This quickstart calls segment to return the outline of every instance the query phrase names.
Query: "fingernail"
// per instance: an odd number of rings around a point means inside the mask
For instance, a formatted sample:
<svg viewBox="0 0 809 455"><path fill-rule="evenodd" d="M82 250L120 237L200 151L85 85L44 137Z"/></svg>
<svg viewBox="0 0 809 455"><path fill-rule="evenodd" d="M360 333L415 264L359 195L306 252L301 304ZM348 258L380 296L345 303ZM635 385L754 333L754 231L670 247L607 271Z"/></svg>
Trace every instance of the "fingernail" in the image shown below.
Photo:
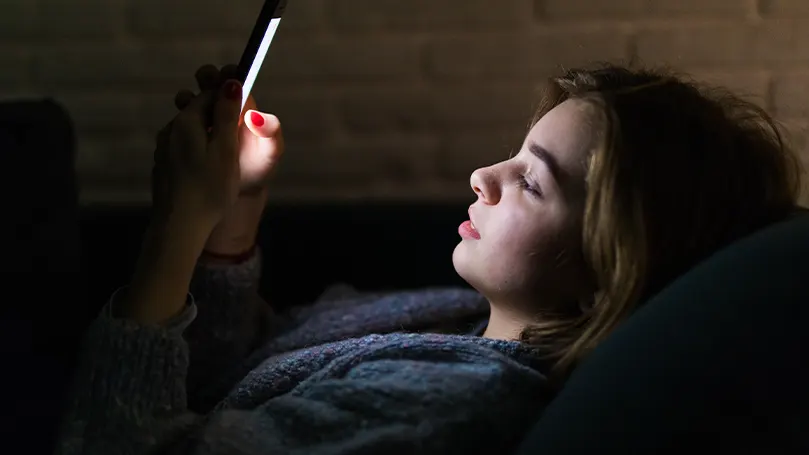
<svg viewBox="0 0 809 455"><path fill-rule="evenodd" d="M240 83L236 80L232 80L227 82L225 87L225 91L227 98L234 100L240 100L242 96L242 87Z"/></svg>
<svg viewBox="0 0 809 455"><path fill-rule="evenodd" d="M258 127L262 126L265 122L264 118L261 114L255 111L251 111L250 116L251 120L254 125Z"/></svg>

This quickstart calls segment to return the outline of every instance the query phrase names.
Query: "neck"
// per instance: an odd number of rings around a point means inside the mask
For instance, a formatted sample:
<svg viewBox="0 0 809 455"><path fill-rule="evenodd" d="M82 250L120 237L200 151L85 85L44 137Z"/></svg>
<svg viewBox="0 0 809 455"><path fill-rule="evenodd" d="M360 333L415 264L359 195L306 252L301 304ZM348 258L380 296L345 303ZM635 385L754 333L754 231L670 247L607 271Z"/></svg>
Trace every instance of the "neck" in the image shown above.
<svg viewBox="0 0 809 455"><path fill-rule="evenodd" d="M527 319L511 309L508 305L499 305L491 304L490 316L488 325L483 335L486 338L504 340L518 340L522 332L529 323Z"/></svg>

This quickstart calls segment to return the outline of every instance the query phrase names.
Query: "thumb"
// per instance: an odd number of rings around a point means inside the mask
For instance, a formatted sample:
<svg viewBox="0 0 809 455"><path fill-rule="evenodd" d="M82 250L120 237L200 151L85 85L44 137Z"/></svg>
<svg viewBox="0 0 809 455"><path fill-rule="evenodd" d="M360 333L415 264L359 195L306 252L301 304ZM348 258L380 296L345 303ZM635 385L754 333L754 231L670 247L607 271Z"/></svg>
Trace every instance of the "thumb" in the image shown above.
<svg viewBox="0 0 809 455"><path fill-rule="evenodd" d="M262 138L271 138L277 136L280 132L281 127L280 120L275 115L263 113L256 110L250 109L245 116L245 123L249 130L256 136Z"/></svg>
<svg viewBox="0 0 809 455"><path fill-rule="evenodd" d="M220 88L213 110L211 130L211 142L227 143L228 145L237 146L238 140L237 134L241 111L242 86L240 82L236 80L229 80Z"/></svg>

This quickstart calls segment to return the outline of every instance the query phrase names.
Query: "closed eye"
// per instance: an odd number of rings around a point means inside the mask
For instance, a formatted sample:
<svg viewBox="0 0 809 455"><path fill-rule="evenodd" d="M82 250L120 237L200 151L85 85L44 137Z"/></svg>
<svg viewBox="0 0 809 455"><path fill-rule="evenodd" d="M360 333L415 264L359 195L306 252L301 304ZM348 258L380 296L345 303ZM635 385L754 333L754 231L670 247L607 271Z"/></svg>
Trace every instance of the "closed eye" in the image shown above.
<svg viewBox="0 0 809 455"><path fill-rule="evenodd" d="M523 189L528 192L534 196L538 197L542 197L543 195L541 188L537 185L533 183L524 175L519 175L518 177L517 184L519 188Z"/></svg>

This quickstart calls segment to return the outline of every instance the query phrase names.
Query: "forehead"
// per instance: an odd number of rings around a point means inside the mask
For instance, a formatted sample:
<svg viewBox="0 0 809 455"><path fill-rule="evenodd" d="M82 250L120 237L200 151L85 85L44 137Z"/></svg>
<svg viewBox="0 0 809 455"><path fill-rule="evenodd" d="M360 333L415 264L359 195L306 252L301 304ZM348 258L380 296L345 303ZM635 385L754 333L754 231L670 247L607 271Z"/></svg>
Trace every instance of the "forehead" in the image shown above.
<svg viewBox="0 0 809 455"><path fill-rule="evenodd" d="M526 146L532 142L537 144L548 151L558 163L564 173L573 177L583 177L585 168L584 164L595 144L597 138L596 121L596 111L591 103L577 99L569 99L555 107L537 121L526 136Z"/></svg>

